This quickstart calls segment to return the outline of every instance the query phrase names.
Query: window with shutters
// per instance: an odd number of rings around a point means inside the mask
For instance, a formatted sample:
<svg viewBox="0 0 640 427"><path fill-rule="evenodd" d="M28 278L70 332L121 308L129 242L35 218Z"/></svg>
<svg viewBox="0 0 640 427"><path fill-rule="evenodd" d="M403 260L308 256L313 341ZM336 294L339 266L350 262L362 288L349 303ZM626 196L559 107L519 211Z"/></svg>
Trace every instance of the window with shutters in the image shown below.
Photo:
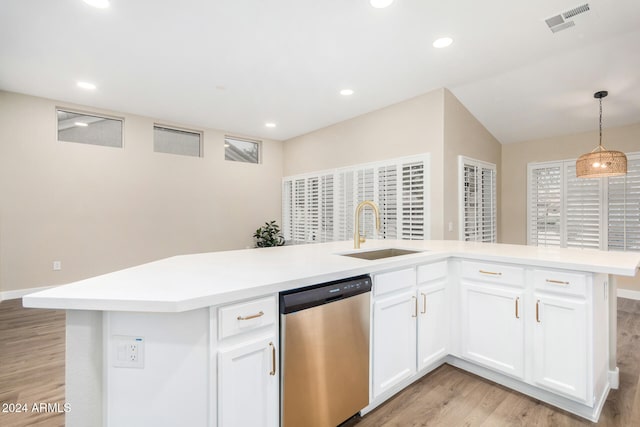
<svg viewBox="0 0 640 427"><path fill-rule="evenodd" d="M283 227L285 239L294 242L321 242L334 240L334 178L332 174L301 176L283 181Z"/></svg>
<svg viewBox="0 0 640 427"><path fill-rule="evenodd" d="M628 171L626 176L608 178L608 196L607 200L608 210L608 246L610 250L629 251L640 251L640 154L628 155Z"/></svg>
<svg viewBox="0 0 640 427"><path fill-rule="evenodd" d="M576 178L575 160L570 162L564 162L564 179L566 187L564 193L565 204L564 211L566 234L564 241L566 247L600 249L601 221L600 211L602 203L601 187L602 181L598 179Z"/></svg>
<svg viewBox="0 0 640 427"><path fill-rule="evenodd" d="M628 174L624 176L598 179L580 179L575 176L575 160L529 164L528 169L527 223L528 233L528 245L586 248L609 250L627 250L640 251L640 154L629 154L628 159Z"/></svg>
<svg viewBox="0 0 640 427"><path fill-rule="evenodd" d="M528 204L528 244L536 246L560 246L561 240L561 221L562 183L561 179L562 169L562 163L550 163L543 165L529 165L528 176L529 185Z"/></svg>
<svg viewBox="0 0 640 427"><path fill-rule="evenodd" d="M422 155L367 164L356 165L339 169L283 178L283 228L285 239L293 243L307 243L353 239L354 212L356 207L363 200L372 200L379 206L381 223L379 233L375 229L375 220L371 210L365 208L361 221L361 230L368 238L391 239L421 239L428 238L427 179L429 167L429 158L426 154Z"/></svg>
<svg viewBox="0 0 640 427"><path fill-rule="evenodd" d="M496 176L496 165L462 156L459 156L459 208L460 240L468 241L497 242Z"/></svg>

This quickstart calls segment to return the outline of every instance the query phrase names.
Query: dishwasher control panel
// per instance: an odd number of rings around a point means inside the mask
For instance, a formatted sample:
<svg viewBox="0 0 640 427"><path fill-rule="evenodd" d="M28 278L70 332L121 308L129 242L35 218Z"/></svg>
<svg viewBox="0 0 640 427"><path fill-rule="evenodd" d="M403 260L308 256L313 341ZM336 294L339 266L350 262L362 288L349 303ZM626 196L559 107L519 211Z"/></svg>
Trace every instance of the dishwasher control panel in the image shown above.
<svg viewBox="0 0 640 427"><path fill-rule="evenodd" d="M286 314L335 301L371 291L372 283L370 276L363 276L305 287L283 292L280 293L280 310L281 314Z"/></svg>

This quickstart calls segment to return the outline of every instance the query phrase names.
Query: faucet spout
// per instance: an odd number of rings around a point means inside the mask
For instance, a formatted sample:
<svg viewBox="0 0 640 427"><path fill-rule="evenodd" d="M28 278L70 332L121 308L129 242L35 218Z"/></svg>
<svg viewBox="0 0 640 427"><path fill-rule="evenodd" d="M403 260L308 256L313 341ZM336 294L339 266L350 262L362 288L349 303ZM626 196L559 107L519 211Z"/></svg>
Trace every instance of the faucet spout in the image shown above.
<svg viewBox="0 0 640 427"><path fill-rule="evenodd" d="M366 205L367 206L371 207L374 212L376 223L376 230L379 231L380 229L380 216L378 207L373 201L367 200L358 204L355 211L354 238L354 249L360 249L360 243L365 242L365 237L360 235L359 225L359 221L360 213Z"/></svg>

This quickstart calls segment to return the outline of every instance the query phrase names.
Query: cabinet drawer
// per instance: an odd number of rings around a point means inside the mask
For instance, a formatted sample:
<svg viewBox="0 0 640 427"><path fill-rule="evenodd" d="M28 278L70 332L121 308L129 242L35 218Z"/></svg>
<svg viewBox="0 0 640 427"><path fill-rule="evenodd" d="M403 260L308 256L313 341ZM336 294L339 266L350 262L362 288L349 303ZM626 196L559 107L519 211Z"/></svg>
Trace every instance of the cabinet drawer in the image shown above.
<svg viewBox="0 0 640 427"><path fill-rule="evenodd" d="M566 272L550 270L542 270L536 269L534 272L534 288L538 290L550 291L551 292L567 294L585 296L586 294L588 275L580 273Z"/></svg>
<svg viewBox="0 0 640 427"><path fill-rule="evenodd" d="M524 269L520 267L503 265L499 264L468 261L462 261L462 267L461 276L468 279L515 285L520 286L524 285Z"/></svg>
<svg viewBox="0 0 640 427"><path fill-rule="evenodd" d="M415 285L415 270L411 268L402 270L378 274L374 275L373 280L373 295L376 296L389 293L406 288L411 287Z"/></svg>
<svg viewBox="0 0 640 427"><path fill-rule="evenodd" d="M218 313L219 329L219 339L221 339L246 332L264 326L274 324L276 317L276 300L274 296L268 297L236 304L230 305L220 308Z"/></svg>
<svg viewBox="0 0 640 427"><path fill-rule="evenodd" d="M441 278L448 276L448 270L447 268L448 264L445 260L441 262L419 266L417 269L417 282L418 284L435 280Z"/></svg>

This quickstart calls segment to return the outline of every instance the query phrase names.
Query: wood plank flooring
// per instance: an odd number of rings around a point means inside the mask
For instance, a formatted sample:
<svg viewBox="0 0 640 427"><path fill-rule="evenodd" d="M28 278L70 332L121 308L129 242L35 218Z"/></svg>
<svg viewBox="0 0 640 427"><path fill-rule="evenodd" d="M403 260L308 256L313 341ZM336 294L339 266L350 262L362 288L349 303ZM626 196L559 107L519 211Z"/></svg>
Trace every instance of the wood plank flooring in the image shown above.
<svg viewBox="0 0 640 427"><path fill-rule="evenodd" d="M64 426L64 413L58 413L56 407L40 408L40 403L64 405L65 349L65 315L64 311L23 308L21 299L0 302L0 426L5 427L39 426L44 427L53 427ZM7 404L27 404L27 412L2 412ZM35 403L40 411L33 411Z"/></svg>
<svg viewBox="0 0 640 427"><path fill-rule="evenodd" d="M594 424L496 384L445 364L415 383L363 418L350 421L345 427L481 426L485 427L504 426L593 426ZM22 402L27 403L30 411L32 403L64 403L64 312L59 311L22 308L20 299L0 302L0 404ZM598 426L632 427L640 424L640 302L618 298L618 365L620 369L620 389L611 391L604 407ZM26 426L55 427L64 426L64 413L0 413L0 427L21 427Z"/></svg>

